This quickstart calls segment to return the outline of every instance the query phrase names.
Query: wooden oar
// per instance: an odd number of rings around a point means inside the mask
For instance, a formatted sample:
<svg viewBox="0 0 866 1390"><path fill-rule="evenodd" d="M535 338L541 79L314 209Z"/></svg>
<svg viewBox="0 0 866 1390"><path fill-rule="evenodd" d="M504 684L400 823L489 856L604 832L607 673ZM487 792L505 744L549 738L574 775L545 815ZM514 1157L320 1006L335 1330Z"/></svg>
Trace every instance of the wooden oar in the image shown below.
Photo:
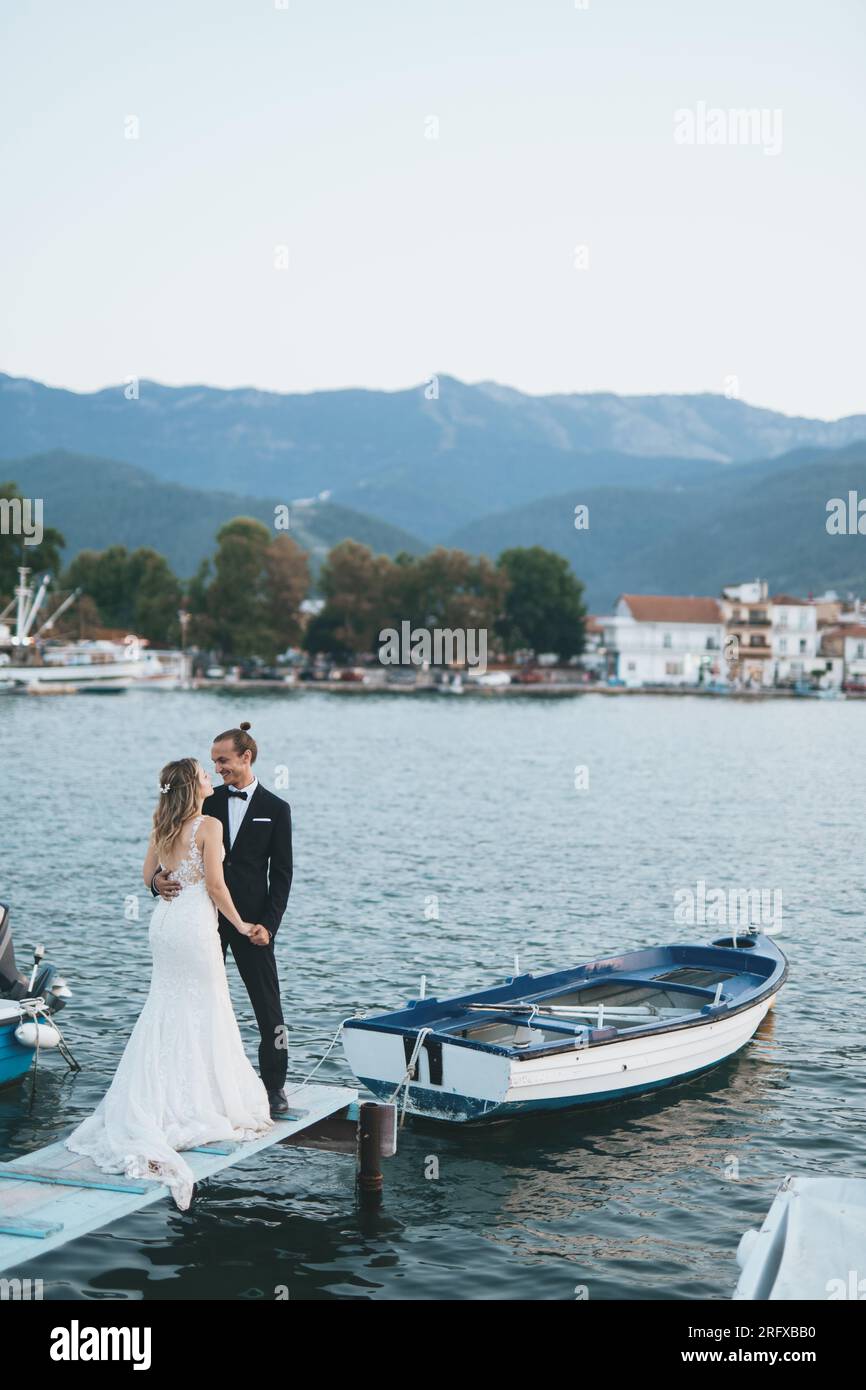
<svg viewBox="0 0 866 1390"><path fill-rule="evenodd" d="M678 1015L692 1011L675 1008L658 1009L652 1006L617 1007L613 1006L609 1007L603 1003L592 1006L539 1006L523 1003L512 1004L505 1002L501 1005L485 1004L470 1004L465 1007L472 1011L484 1011L500 1013L526 1013L541 1018L546 1016L571 1018L594 1017L601 1016L621 1021L634 1018L642 1019L663 1018Z"/></svg>

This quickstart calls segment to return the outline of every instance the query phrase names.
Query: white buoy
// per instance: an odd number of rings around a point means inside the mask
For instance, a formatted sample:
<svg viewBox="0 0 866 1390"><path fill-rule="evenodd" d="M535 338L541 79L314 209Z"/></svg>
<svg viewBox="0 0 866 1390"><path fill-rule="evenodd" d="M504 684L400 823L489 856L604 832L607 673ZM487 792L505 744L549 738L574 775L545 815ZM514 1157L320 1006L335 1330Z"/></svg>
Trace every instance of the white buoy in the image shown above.
<svg viewBox="0 0 866 1390"><path fill-rule="evenodd" d="M420 983L420 987L419 998L423 1000L426 996L426 981L427 979L426 974L422 974Z"/></svg>
<svg viewBox="0 0 866 1390"><path fill-rule="evenodd" d="M29 1021L18 1026L15 1031L15 1037L20 1044L35 1050L38 1043L39 1049L59 1047L61 1041L60 1034L56 1028L50 1024Z"/></svg>

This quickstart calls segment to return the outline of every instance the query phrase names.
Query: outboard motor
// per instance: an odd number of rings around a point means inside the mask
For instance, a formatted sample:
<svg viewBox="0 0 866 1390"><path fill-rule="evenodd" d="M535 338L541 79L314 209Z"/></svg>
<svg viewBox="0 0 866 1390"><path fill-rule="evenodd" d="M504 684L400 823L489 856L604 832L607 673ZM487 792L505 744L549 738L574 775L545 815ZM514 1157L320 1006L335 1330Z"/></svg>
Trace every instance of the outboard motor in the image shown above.
<svg viewBox="0 0 866 1390"><path fill-rule="evenodd" d="M39 944L35 949L33 970L28 980L17 968L10 924L9 906L0 902L0 999L15 1001L42 997L47 1011L53 1013L63 1008L67 999L71 997L70 989L53 964L44 961L45 947Z"/></svg>
<svg viewBox="0 0 866 1390"><path fill-rule="evenodd" d="M6 904L0 903L0 998L16 1000L26 996L26 984L17 969L9 922L9 909Z"/></svg>

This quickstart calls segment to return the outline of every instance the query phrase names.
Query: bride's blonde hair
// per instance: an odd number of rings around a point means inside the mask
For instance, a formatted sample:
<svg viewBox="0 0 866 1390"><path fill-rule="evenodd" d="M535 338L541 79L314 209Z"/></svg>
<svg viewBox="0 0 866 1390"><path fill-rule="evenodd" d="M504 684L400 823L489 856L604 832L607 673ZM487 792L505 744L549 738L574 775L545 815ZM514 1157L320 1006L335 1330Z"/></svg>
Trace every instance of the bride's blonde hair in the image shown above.
<svg viewBox="0 0 866 1390"><path fill-rule="evenodd" d="M195 758L185 758L165 764L160 774L160 796L153 817L153 842L158 859L163 862L171 856L183 826L195 815L200 793L199 777L200 765Z"/></svg>

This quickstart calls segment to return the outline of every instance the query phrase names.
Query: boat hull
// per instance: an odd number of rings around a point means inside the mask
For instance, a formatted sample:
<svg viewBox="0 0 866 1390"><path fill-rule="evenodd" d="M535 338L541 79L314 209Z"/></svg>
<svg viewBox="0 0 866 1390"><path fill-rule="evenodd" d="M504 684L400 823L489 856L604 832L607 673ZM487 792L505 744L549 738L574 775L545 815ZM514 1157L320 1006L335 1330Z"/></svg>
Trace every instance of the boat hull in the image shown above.
<svg viewBox="0 0 866 1390"><path fill-rule="evenodd" d="M27 666L3 666L0 670L4 683L8 682L12 686L26 689L30 687L49 689L64 686L90 690L127 689L136 681L141 669L140 663L123 661L89 665L82 664Z"/></svg>
<svg viewBox="0 0 866 1390"><path fill-rule="evenodd" d="M734 1300L769 1301L819 1301L863 1298L862 1272L866 1263L866 1180L857 1177L789 1175L782 1182L761 1228L745 1231L737 1251L737 1261L742 1271L733 1296Z"/></svg>
<svg viewBox="0 0 866 1390"><path fill-rule="evenodd" d="M352 1071L378 1099L397 1098L407 1112L432 1119L466 1122L607 1104L677 1084L704 1073L736 1054L754 1035L787 977L787 960L770 936L755 933L726 936L715 940L650 947L539 975L519 975L496 986L447 999L412 999L401 1009L346 1021L342 1043Z"/></svg>
<svg viewBox="0 0 866 1390"><path fill-rule="evenodd" d="M692 1071L678 1074L672 1078L606 1091L598 1091L586 1096L567 1095L498 1102L463 1096L448 1096L437 1090L411 1085L407 1112L418 1117L464 1123L505 1120L549 1112L570 1111L617 1103L695 1079L719 1064L712 1063ZM370 1078L358 1077L378 1100L393 1102L395 1086Z"/></svg>
<svg viewBox="0 0 866 1390"><path fill-rule="evenodd" d="M0 1088L17 1083L29 1072L34 1056L33 1049L21 1045L15 1036L15 1031L21 1020L16 1011L16 1016L0 1020Z"/></svg>
<svg viewBox="0 0 866 1390"><path fill-rule="evenodd" d="M409 1084L406 1111L420 1116L462 1122L611 1103L673 1085L704 1074L739 1051L750 1041L772 1004L768 998L730 1017L649 1037L618 1040L609 1044L528 1060L514 1060L499 1055L445 1044L442 1050L443 1082L435 1087L424 1084L425 1054L419 1057L419 1082ZM364 1062L371 1059L370 1034L345 1034L346 1057L359 1079L379 1100L392 1097L406 1070L402 1038L393 1034L375 1035L376 1076L363 1075Z"/></svg>

